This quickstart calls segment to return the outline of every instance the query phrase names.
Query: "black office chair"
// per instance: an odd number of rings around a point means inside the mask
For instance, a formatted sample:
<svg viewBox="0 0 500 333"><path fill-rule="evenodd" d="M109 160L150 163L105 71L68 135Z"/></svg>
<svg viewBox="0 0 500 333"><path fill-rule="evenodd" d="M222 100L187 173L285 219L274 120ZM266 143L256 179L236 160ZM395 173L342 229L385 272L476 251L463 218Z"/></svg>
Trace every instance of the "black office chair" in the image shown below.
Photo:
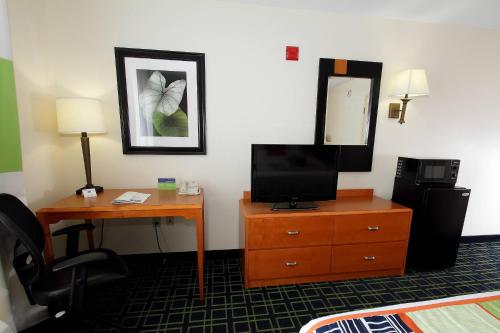
<svg viewBox="0 0 500 333"><path fill-rule="evenodd" d="M122 279L128 275L128 268L122 259L113 251L106 249L90 250L76 253L74 247L67 251L67 255L48 264L45 263L42 253L44 246L44 235L41 227L35 215L17 198L8 194L0 194L0 223L17 239L14 248L14 258L13 265L31 303L48 306L51 317L57 318L64 312L67 319L84 318L84 302L87 289L96 287ZM113 326L126 329L125 327L103 318L92 318L88 319L103 321ZM80 228L75 226L69 228L68 234L73 235L80 230L86 230L88 226ZM75 236L69 236L67 240L72 239L73 245Z"/></svg>

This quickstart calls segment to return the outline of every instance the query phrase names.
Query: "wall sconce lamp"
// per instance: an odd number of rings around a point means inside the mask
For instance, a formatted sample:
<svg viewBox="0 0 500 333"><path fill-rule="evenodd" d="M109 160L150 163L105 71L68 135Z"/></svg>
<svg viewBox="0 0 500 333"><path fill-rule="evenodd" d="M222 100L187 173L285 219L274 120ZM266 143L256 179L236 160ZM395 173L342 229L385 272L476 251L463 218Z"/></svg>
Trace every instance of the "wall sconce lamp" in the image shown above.
<svg viewBox="0 0 500 333"><path fill-rule="evenodd" d="M86 185L76 191L77 194L81 194L83 189L94 188L97 193L103 191L103 188L92 184L91 165L89 139L88 134L99 134L106 133L100 101L91 99L79 98L60 98L56 100L56 106L58 129L60 134L81 134L81 143L85 170L86 178Z"/></svg>
<svg viewBox="0 0 500 333"><path fill-rule="evenodd" d="M408 69L397 74L394 84L394 88L391 96L396 96L401 98L402 104L402 108L399 103L389 103L389 118L399 118L399 123L402 124L406 122L404 120L407 104L411 99L413 97L428 96L429 92L425 70L419 69Z"/></svg>

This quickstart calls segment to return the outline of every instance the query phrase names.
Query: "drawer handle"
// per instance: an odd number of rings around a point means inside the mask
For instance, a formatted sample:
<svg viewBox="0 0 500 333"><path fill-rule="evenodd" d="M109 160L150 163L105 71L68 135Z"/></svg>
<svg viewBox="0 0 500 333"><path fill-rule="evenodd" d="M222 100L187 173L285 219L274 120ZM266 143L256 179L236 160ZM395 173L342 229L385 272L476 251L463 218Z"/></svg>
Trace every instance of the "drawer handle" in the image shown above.
<svg viewBox="0 0 500 333"><path fill-rule="evenodd" d="M371 261L376 259L376 257L374 256L364 256L364 260Z"/></svg>
<svg viewBox="0 0 500 333"><path fill-rule="evenodd" d="M297 262L295 261L291 262L287 262L284 264L288 267L292 267L297 265Z"/></svg>
<svg viewBox="0 0 500 333"><path fill-rule="evenodd" d="M368 231L378 231L380 229L379 226L369 226L368 229Z"/></svg>
<svg viewBox="0 0 500 333"><path fill-rule="evenodd" d="M299 231L297 230L289 230L291 231L287 231L287 234L290 236L294 236L299 234Z"/></svg>

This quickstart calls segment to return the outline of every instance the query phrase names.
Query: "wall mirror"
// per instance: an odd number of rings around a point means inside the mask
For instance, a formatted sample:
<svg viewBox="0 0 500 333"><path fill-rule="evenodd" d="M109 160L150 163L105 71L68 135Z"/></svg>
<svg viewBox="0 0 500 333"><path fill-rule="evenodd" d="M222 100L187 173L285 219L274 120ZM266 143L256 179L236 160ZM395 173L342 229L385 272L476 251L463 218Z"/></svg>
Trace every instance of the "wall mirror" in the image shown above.
<svg viewBox="0 0 500 333"><path fill-rule="evenodd" d="M336 59L327 59L321 58L319 64L317 107L315 139L315 144L326 145L340 145L340 160L339 171L371 171L372 160L377 114L382 67L382 63Z"/></svg>

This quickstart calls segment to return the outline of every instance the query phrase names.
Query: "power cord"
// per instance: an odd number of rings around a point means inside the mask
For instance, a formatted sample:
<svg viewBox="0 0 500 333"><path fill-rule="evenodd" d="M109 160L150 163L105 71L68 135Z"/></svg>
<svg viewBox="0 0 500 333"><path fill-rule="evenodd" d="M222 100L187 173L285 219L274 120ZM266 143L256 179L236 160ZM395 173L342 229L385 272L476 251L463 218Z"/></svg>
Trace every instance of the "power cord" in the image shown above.
<svg viewBox="0 0 500 333"><path fill-rule="evenodd" d="M100 236L99 247L97 248L102 248L103 243L104 227L105 220L103 218L101 221L101 231Z"/></svg>
<svg viewBox="0 0 500 333"><path fill-rule="evenodd" d="M158 232L159 222L156 222L155 220L154 226L156 238L157 245L158 249L161 254L165 254L164 253L160 245Z"/></svg>
<svg viewBox="0 0 500 333"><path fill-rule="evenodd" d="M163 266L166 262L165 252L162 249L160 245L158 232L158 228L160 224L161 223L157 220L154 220L153 223L154 223L154 227L156 238L157 246L159 251L162 255L163 259L162 264Z"/></svg>

